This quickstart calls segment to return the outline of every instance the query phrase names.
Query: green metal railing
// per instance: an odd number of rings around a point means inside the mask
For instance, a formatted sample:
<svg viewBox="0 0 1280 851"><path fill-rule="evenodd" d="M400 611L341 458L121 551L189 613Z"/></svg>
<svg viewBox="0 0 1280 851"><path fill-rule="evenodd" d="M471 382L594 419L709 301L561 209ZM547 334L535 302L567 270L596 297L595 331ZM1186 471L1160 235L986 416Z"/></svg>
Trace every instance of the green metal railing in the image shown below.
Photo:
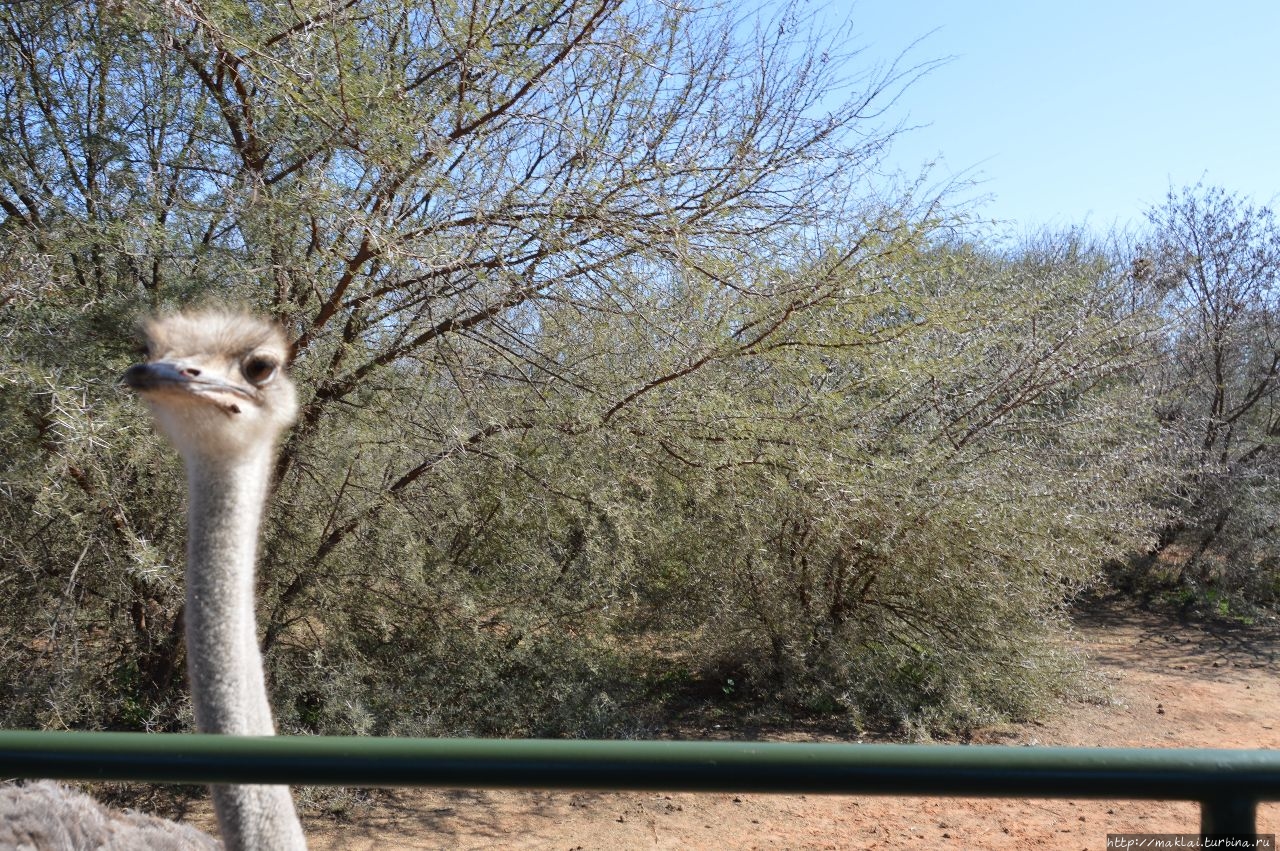
<svg viewBox="0 0 1280 851"><path fill-rule="evenodd" d="M140 781L170 783L268 783L320 785L695 791L885 795L1187 800L1200 802L1202 834L1255 834L1259 801L1280 800L1280 750L1147 749L640 741L413 739L349 737L245 737L167 734L0 731L0 777Z"/></svg>

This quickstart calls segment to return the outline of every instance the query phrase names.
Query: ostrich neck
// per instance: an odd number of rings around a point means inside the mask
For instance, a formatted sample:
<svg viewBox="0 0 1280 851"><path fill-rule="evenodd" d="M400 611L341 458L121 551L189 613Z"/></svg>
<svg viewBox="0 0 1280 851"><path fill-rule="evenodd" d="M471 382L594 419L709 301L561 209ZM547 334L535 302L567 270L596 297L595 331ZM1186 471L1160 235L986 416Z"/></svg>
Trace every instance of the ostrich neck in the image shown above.
<svg viewBox="0 0 1280 851"><path fill-rule="evenodd" d="M187 457L189 500L188 560L186 574L186 629L189 674L197 728L201 732L261 736L275 734L266 690L262 656L258 645L255 615L255 563L260 520L266 500L272 457L270 445L259 452L229 464L196 457ZM215 810L224 844L229 851L306 851L305 839L287 786L212 786Z"/></svg>
<svg viewBox="0 0 1280 851"><path fill-rule="evenodd" d="M271 458L269 453L258 453L229 464L198 458L188 459L189 505L188 561L186 575L186 629L192 693L197 726L201 732L270 736L274 730L266 694L262 657L257 643L255 612L255 563L260 520L265 502Z"/></svg>

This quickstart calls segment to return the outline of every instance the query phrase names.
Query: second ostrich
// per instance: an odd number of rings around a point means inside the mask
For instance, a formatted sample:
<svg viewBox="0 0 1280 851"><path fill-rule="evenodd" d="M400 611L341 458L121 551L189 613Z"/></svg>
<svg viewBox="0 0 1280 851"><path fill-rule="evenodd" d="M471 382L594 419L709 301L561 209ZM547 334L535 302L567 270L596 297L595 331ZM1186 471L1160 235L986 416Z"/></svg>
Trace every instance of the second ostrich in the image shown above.
<svg viewBox="0 0 1280 851"><path fill-rule="evenodd" d="M297 417L296 390L284 372L289 348L279 326L253 317L217 311L168 315L146 324L147 359L124 372L123 381L146 401L161 432L173 443L185 462L188 490L188 528L185 614L188 668L197 729L209 733L264 736L275 734L255 620L255 565L259 528L280 435ZM305 839L287 786L212 786L214 805L222 838L227 849L305 849Z"/></svg>

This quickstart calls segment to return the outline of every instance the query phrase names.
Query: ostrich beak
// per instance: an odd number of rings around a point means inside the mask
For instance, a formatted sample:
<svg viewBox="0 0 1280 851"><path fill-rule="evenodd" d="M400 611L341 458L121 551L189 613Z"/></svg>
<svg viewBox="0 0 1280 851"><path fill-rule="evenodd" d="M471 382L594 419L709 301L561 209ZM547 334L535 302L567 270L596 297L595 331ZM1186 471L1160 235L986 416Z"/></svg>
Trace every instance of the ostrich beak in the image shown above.
<svg viewBox="0 0 1280 851"><path fill-rule="evenodd" d="M236 403L224 398L228 395L252 402L257 401L251 391L232 383L202 375L201 370L178 362L164 361L133 364L121 376L121 382L138 393L180 393L195 398L207 400L229 414L237 414L241 411Z"/></svg>
<svg viewBox="0 0 1280 851"><path fill-rule="evenodd" d="M181 385L182 379L181 372L170 364L137 363L131 366L123 373L120 380L123 384L136 391L143 392L155 389L162 385Z"/></svg>

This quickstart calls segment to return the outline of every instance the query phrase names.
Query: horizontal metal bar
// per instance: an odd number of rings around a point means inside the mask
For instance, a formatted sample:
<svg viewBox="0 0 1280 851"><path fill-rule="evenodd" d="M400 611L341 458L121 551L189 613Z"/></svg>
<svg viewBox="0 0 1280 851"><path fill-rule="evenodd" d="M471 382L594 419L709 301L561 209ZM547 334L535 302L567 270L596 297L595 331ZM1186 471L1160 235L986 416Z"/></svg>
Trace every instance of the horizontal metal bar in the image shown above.
<svg viewBox="0 0 1280 851"><path fill-rule="evenodd" d="M696 791L1199 800L1280 800L1280 752L1254 750L1126 749L983 746L637 741L429 739L346 737L247 737L171 734L0 731L0 777L118 780L187 783L285 783L295 785L428 786L447 788L511 788Z"/></svg>

